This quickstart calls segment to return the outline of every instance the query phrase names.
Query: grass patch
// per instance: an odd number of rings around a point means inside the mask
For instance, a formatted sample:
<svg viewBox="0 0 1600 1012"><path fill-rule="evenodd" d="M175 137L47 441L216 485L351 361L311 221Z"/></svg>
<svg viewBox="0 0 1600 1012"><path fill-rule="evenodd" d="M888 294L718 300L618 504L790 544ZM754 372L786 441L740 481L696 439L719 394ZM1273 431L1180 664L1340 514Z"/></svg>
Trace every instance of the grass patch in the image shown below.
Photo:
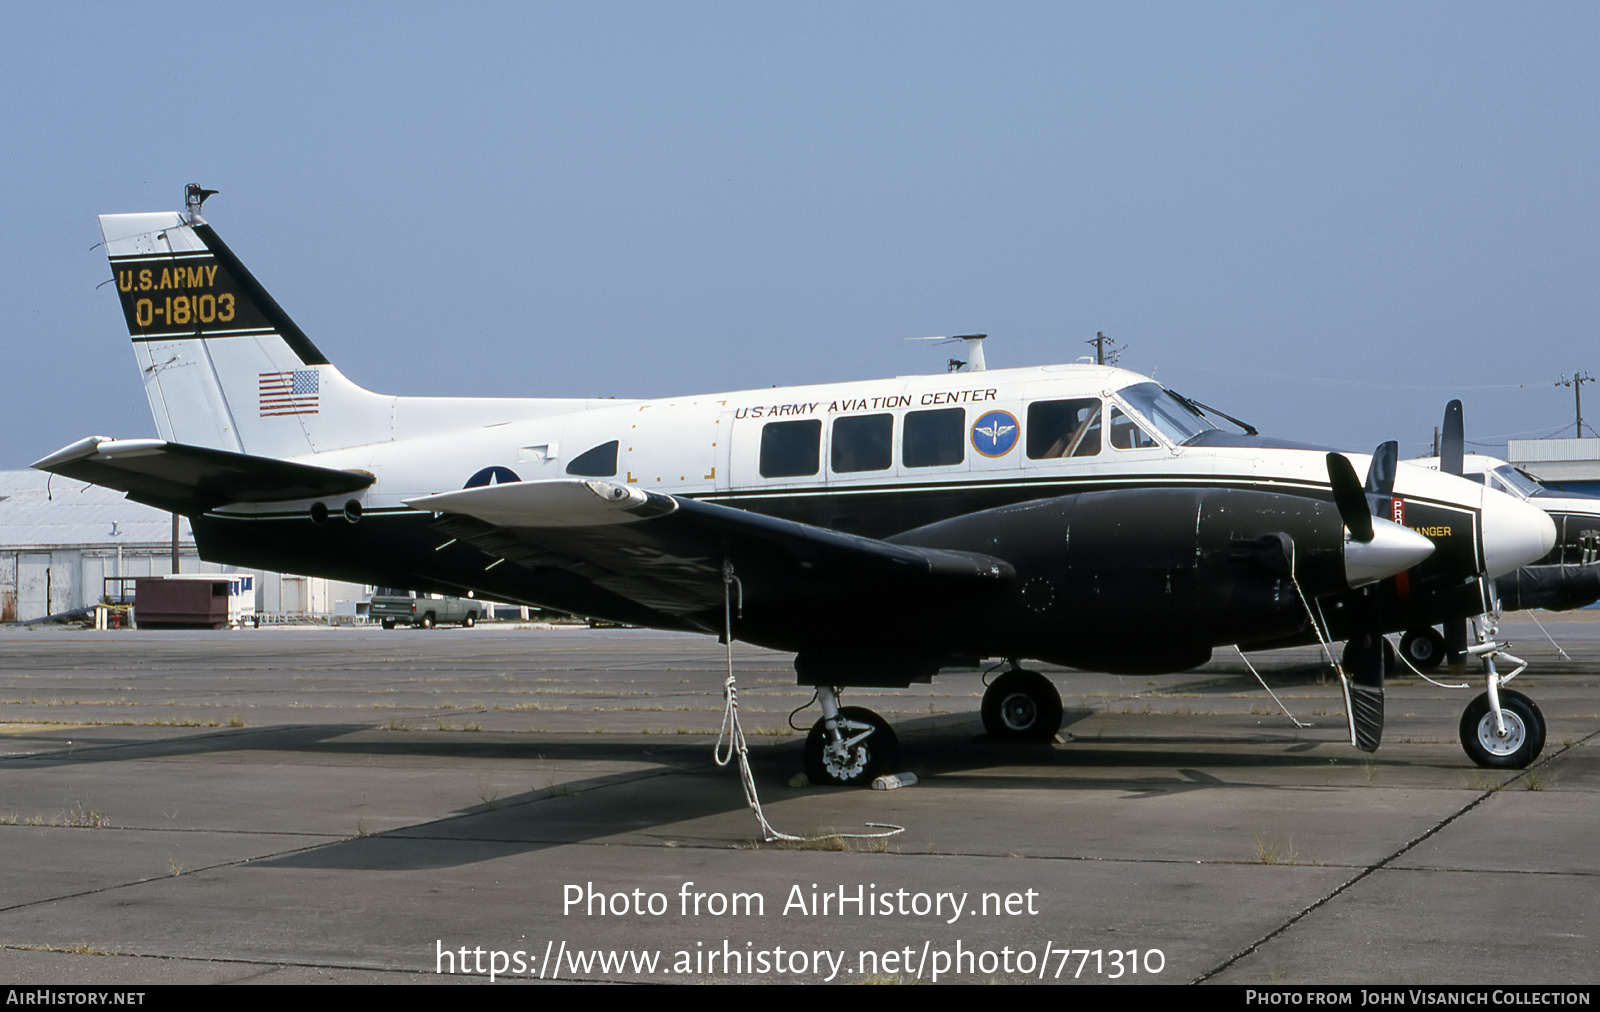
<svg viewBox="0 0 1600 1012"><path fill-rule="evenodd" d="M1504 782L1495 778L1493 774L1482 770L1478 770L1473 772L1468 784L1469 789L1491 793L1499 791L1505 786Z"/></svg>
<svg viewBox="0 0 1600 1012"><path fill-rule="evenodd" d="M827 834L797 841L782 840L772 843L777 849L800 851L878 853L889 853L888 837L857 838L842 834ZM761 841L754 841L751 849L759 849Z"/></svg>
<svg viewBox="0 0 1600 1012"><path fill-rule="evenodd" d="M1257 862L1264 865L1295 865L1298 861L1298 853L1292 842L1292 838L1267 837L1257 834L1254 841Z"/></svg>

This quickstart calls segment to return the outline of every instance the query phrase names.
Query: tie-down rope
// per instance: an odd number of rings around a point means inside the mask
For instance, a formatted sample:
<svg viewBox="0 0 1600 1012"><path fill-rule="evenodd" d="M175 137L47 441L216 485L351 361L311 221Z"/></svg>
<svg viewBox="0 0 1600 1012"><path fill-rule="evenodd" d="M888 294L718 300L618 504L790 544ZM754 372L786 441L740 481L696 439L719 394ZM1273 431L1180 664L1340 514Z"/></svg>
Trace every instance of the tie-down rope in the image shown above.
<svg viewBox="0 0 1600 1012"><path fill-rule="evenodd" d="M765 816L758 795L748 756L748 744L739 719L737 689L733 665L731 620L733 611L732 588L738 583L741 614L743 593L742 583L735 574L731 562L725 561L723 568L725 636L727 669L724 685L725 706L722 723L714 750L714 759L718 766L727 766L737 755L741 782L746 799L767 841L804 842L832 839L882 839L904 832L904 827L882 823L866 823L870 827L883 831L870 833L835 833L818 836L798 836L782 832L773 827Z"/></svg>

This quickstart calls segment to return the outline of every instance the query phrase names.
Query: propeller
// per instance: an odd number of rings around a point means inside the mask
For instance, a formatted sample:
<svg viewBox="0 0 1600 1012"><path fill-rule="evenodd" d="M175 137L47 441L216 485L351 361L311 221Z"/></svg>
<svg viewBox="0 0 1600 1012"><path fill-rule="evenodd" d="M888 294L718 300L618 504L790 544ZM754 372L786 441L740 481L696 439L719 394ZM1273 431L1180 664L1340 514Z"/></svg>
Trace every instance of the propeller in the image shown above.
<svg viewBox="0 0 1600 1012"><path fill-rule="evenodd" d="M1352 611L1351 620L1354 629L1347 640L1344 657L1348 677L1343 684L1352 744L1364 752L1375 752L1381 741L1384 719L1384 678L1390 663L1390 649L1385 639L1379 580L1404 569L1421 558L1403 553L1417 551L1402 530L1390 524L1378 529L1373 522L1374 514L1389 519L1398 461L1398 442L1388 441L1375 448L1364 484L1358 482L1353 466L1343 454L1329 453L1326 462L1336 505L1354 543L1373 546L1363 554L1397 560L1378 567L1360 591L1360 601ZM1381 528L1385 544L1377 544Z"/></svg>
<svg viewBox="0 0 1600 1012"><path fill-rule="evenodd" d="M1460 476L1464 475L1464 426L1462 402L1457 398L1447 404L1444 416L1440 448L1440 472ZM1453 674L1463 674L1468 640L1467 618L1446 619L1443 625L1448 670Z"/></svg>

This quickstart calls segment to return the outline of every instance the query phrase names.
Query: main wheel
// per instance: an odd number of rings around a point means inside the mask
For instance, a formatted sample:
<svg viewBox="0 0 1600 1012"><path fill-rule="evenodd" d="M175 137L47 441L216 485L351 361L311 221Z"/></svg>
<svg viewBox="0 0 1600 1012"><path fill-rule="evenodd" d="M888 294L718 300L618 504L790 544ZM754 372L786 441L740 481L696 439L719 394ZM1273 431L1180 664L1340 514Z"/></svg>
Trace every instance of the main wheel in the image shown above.
<svg viewBox="0 0 1600 1012"><path fill-rule="evenodd" d="M989 686L982 700L982 718L986 731L997 740L1012 742L1047 742L1053 739L1062 723L1062 703L1059 693L1050 681L1036 672L1019 669L1004 673Z"/></svg>
<svg viewBox="0 0 1600 1012"><path fill-rule="evenodd" d="M805 743L804 762L806 775L814 784L833 786L851 786L868 783L877 776L895 771L899 761L898 740L892 728L883 718L871 710L860 707L841 707L840 720L864 726L856 728L846 726L839 729L847 743L869 728L871 733L855 744L848 745L842 757L828 748L829 738L824 719L819 719L809 732Z"/></svg>
<svg viewBox="0 0 1600 1012"><path fill-rule="evenodd" d="M1499 694L1506 732L1505 736L1498 735L1487 693L1480 694L1464 710L1460 724L1460 740L1467 755L1479 767L1517 769L1525 768L1541 753L1545 742L1545 722L1537 705L1525 695L1512 690L1501 690Z"/></svg>
<svg viewBox="0 0 1600 1012"><path fill-rule="evenodd" d="M435 613L429 612L422 617L417 624L424 629L431 629L435 627Z"/></svg>
<svg viewBox="0 0 1600 1012"><path fill-rule="evenodd" d="M463 628L471 628L475 625L476 617L474 613L468 613L464 618L461 624Z"/></svg>
<svg viewBox="0 0 1600 1012"><path fill-rule="evenodd" d="M383 630L393 630L396 624L394 619L383 619L381 623Z"/></svg>
<svg viewBox="0 0 1600 1012"><path fill-rule="evenodd" d="M1437 669L1443 661L1446 650L1444 638L1437 630L1430 627L1409 631L1403 635L1400 644L1400 653L1418 671L1428 672Z"/></svg>

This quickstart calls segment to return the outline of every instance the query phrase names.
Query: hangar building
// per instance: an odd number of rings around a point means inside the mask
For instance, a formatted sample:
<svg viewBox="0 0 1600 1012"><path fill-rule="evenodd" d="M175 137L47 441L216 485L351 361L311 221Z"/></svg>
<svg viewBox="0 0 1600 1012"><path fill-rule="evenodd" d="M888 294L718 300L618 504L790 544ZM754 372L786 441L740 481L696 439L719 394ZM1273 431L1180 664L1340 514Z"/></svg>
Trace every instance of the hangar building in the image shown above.
<svg viewBox="0 0 1600 1012"><path fill-rule="evenodd" d="M121 594L121 578L171 573L172 514L127 500L120 492L32 470L0 471L0 623L27 622L76 611ZM370 591L361 585L224 566L200 561L187 521L180 519L179 538L180 571L184 573L256 573L255 611L267 620L322 619L356 615Z"/></svg>

